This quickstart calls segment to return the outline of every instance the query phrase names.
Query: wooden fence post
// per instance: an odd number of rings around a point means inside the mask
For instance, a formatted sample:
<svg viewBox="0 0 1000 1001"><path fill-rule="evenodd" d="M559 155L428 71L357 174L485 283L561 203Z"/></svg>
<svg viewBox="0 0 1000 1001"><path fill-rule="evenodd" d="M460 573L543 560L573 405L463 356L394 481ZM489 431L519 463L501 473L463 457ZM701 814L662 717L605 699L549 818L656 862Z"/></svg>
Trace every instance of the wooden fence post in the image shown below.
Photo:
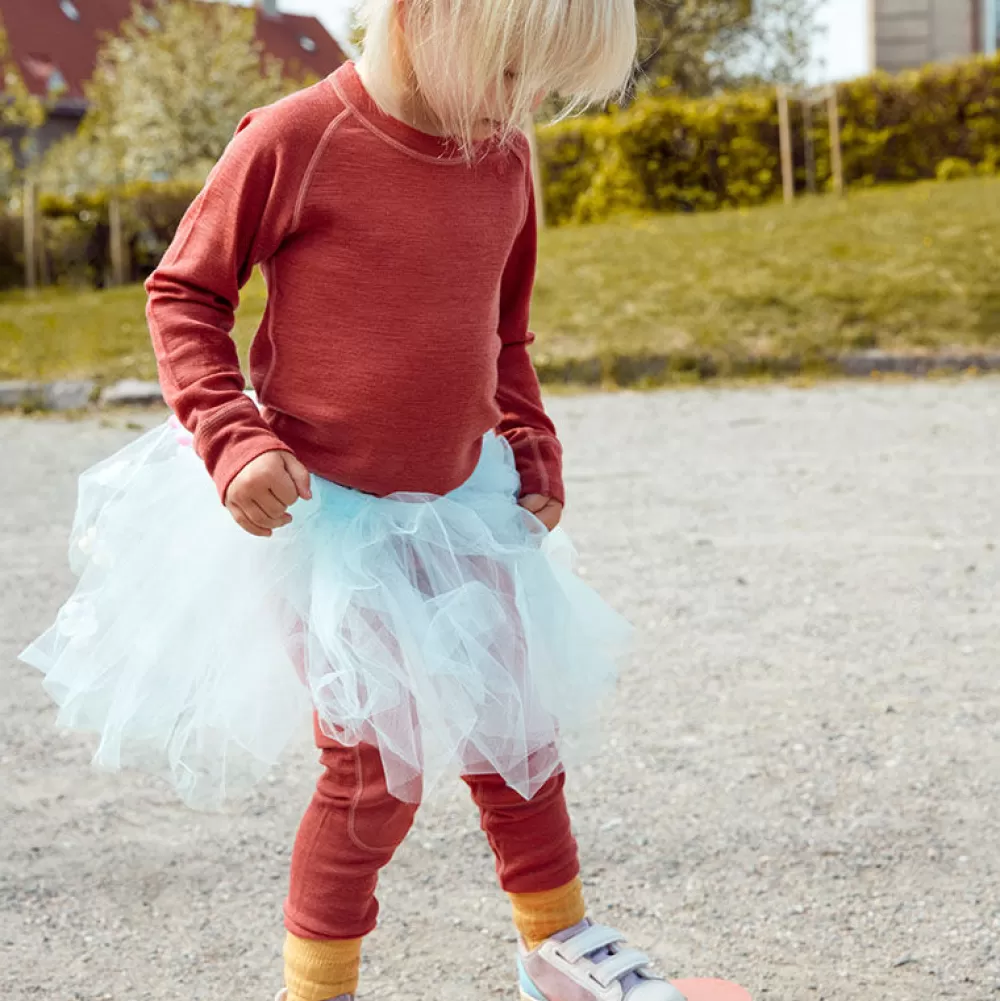
<svg viewBox="0 0 1000 1001"><path fill-rule="evenodd" d="M816 194L817 188L815 146L813 131L813 96L808 92L802 100L803 118L803 127L804 155L806 171L806 184L809 194Z"/></svg>
<svg viewBox="0 0 1000 1001"><path fill-rule="evenodd" d="M784 199L786 205L790 205L794 202L795 194L789 104L788 95L785 87L778 87L778 102L780 149Z"/></svg>
<svg viewBox="0 0 1000 1001"><path fill-rule="evenodd" d="M832 85L828 88L827 101L830 136L831 161L834 189L839 196L844 194L844 182L843 165L839 118L839 104L836 86Z"/></svg>
<svg viewBox="0 0 1000 1001"><path fill-rule="evenodd" d="M35 211L35 243L37 258L37 274L39 287L44 287L52 284L51 270L45 242L45 236L44 221L39 202L38 193L36 188Z"/></svg>
<svg viewBox="0 0 1000 1001"><path fill-rule="evenodd" d="M109 233L112 276L112 285L121 286L126 283L125 264L125 249L120 198L114 194L109 201Z"/></svg>
<svg viewBox="0 0 1000 1001"><path fill-rule="evenodd" d="M37 199L34 181L29 179L24 181L23 190L23 240L24 274L25 287L30 290L34 290L37 286L37 263L38 259L37 244Z"/></svg>

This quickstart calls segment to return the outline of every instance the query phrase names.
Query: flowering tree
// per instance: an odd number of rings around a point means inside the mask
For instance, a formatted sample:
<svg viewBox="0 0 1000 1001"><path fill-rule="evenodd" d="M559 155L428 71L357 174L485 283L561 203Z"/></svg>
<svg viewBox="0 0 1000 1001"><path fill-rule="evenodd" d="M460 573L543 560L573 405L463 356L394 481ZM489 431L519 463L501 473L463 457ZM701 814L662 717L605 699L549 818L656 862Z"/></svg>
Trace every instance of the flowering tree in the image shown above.
<svg viewBox="0 0 1000 1001"><path fill-rule="evenodd" d="M255 37L255 11L224 4L177 0L155 0L151 3L136 2L131 17L116 35L106 39L87 93L90 108L78 134L55 147L46 161L46 183L62 189L153 179L202 179L224 150L240 118L252 108L271 103L304 84L284 77L281 61L264 54Z"/></svg>

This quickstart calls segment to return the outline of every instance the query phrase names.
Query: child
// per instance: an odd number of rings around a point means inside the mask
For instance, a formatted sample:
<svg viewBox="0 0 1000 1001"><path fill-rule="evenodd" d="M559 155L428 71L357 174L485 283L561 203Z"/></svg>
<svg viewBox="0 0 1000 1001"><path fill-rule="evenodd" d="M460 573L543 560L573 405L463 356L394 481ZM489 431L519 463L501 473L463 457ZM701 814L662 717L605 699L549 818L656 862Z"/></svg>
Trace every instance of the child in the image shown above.
<svg viewBox="0 0 1000 1001"><path fill-rule="evenodd" d="M83 475L71 553L80 584L53 627L25 653L62 707L61 722L100 733L99 764L139 764L168 774L188 804L213 806L259 777L312 715L324 771L295 843L286 912L286 1001L349 999L356 992L361 941L376 925L375 880L407 833L424 792L444 773L459 771L472 791L520 932L520 993L533 1001L675 1001L681 997L619 935L587 920L564 793L560 751L589 728L592 710L605 698L629 628L560 563L561 451L529 358L528 312L536 260L536 227L527 142L516 128L552 90L579 104L615 95L630 78L635 46L634 0L369 0L364 57L314 87L248 116L185 218L166 257L148 283L148 316L164 393L177 418ZM231 333L239 292L256 265L265 273L269 302L249 358L255 397L247 395Z"/></svg>

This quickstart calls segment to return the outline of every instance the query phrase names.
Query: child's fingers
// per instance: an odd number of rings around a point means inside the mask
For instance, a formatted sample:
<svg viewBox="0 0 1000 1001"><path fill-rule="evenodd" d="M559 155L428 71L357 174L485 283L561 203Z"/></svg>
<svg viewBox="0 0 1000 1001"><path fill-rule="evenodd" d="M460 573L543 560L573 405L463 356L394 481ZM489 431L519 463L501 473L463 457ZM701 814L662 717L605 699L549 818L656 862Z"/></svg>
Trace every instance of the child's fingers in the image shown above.
<svg viewBox="0 0 1000 1001"><path fill-rule="evenodd" d="M534 514L537 514L545 508L551 502L550 498L543 495L535 494L530 494L522 497L519 502L522 507Z"/></svg>
<svg viewBox="0 0 1000 1001"><path fill-rule="evenodd" d="M298 498L296 494L292 491L293 495L290 501L286 503L282 499L284 492L280 495L272 489L270 493L272 498L278 502L281 506L280 525L290 524L293 519L291 515L287 510Z"/></svg>
<svg viewBox="0 0 1000 1001"><path fill-rule="evenodd" d="M252 494L252 504L244 504L244 510L258 521L253 507L260 508L267 522L264 527L275 527L271 522L278 522L285 516L288 505L281 502L274 492L272 488L263 487Z"/></svg>
<svg viewBox="0 0 1000 1001"><path fill-rule="evenodd" d="M285 467L295 486L298 497L307 500L311 499L311 478L308 470L292 453L282 452L281 457Z"/></svg>
<svg viewBox="0 0 1000 1001"><path fill-rule="evenodd" d="M230 501L225 505L238 525L244 530L250 534L257 537L270 537L273 532L262 528L255 524L246 514L240 506Z"/></svg>
<svg viewBox="0 0 1000 1001"><path fill-rule="evenodd" d="M267 508L261 503L255 500L244 507L244 511L248 516L258 527L268 530L272 530L291 522L291 517L268 494L269 504ZM270 508L277 512L272 514Z"/></svg>
<svg viewBox="0 0 1000 1001"><path fill-rule="evenodd" d="M553 531L558 523L558 514L552 507L547 507L535 515L549 531Z"/></svg>
<svg viewBox="0 0 1000 1001"><path fill-rule="evenodd" d="M553 499L536 495L530 495L521 499L521 505L532 513L549 531L553 531L561 522L563 507L561 503ZM543 503L539 504L540 499Z"/></svg>
<svg viewBox="0 0 1000 1001"><path fill-rule="evenodd" d="M296 485L289 474L282 467L274 476L268 486L269 492L285 510L290 507L300 498Z"/></svg>

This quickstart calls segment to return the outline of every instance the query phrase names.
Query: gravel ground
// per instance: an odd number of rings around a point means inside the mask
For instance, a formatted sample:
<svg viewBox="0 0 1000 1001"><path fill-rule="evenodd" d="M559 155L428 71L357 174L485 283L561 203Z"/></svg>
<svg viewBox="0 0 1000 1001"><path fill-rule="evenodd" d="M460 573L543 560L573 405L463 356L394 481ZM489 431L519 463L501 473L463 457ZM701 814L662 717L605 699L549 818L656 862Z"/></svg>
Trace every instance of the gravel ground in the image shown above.
<svg viewBox="0 0 1000 1001"><path fill-rule="evenodd" d="M1000 382L981 381L569 397L552 401L567 444L573 505L567 517L589 577L643 629L639 652L626 668L604 760L572 777L571 796L595 915L625 927L673 975L718 975L741 981L760 999L849 1001L1000 998L1000 698L995 657L1000 626L1000 432ZM187 813L155 782L91 772L87 738L57 734L36 674L14 661L17 650L48 623L70 582L63 557L76 473L135 434L124 416L108 421L0 420L0 602L0 741L2 832L0 847L0 991L9 999L268 1001L280 979L280 909L292 836L317 772L309 742L234 816ZM458 788L428 806L383 883L384 920L366 952L363 997L444 1001L513 994L508 917L471 806Z"/></svg>

